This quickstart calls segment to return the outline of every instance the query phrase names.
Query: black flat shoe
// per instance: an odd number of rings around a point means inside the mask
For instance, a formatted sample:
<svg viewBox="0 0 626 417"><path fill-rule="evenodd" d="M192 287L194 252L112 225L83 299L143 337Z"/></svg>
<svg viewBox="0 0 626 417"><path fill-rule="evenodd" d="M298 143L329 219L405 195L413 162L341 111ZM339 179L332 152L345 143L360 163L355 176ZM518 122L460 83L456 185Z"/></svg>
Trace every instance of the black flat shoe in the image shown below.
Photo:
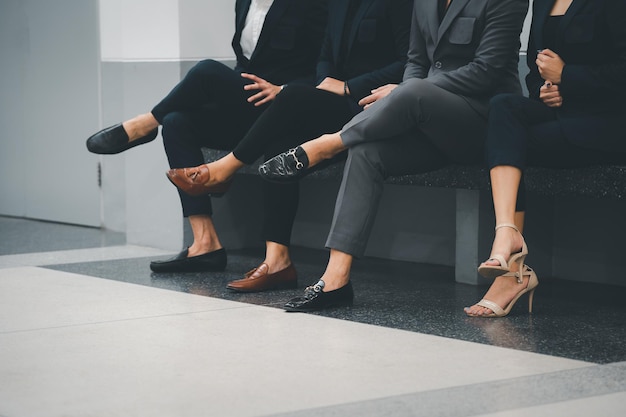
<svg viewBox="0 0 626 417"><path fill-rule="evenodd" d="M139 145L150 142L155 139L158 133L158 128L156 128L147 135L130 141L127 133L124 129L121 123L103 129L87 139L86 144L88 150L93 153L100 154L117 154Z"/></svg>
<svg viewBox="0 0 626 417"><path fill-rule="evenodd" d="M309 160L306 153L302 147L299 146L286 152L279 154L260 165L258 170L260 176L269 181L283 183L294 182L305 176L308 172Z"/></svg>
<svg viewBox="0 0 626 417"><path fill-rule="evenodd" d="M287 302L283 307L286 311L293 312L305 312L322 310L328 308L335 307L352 306L354 297L351 281L341 288L327 292L323 292L324 281L320 280L317 284L307 287L303 296L294 298Z"/></svg>
<svg viewBox="0 0 626 417"><path fill-rule="evenodd" d="M170 259L161 261L152 261L150 264L150 269L155 272L193 272L216 271L223 271L227 263L227 257L225 249L224 248L204 254L187 258L188 249L184 250L176 256Z"/></svg>

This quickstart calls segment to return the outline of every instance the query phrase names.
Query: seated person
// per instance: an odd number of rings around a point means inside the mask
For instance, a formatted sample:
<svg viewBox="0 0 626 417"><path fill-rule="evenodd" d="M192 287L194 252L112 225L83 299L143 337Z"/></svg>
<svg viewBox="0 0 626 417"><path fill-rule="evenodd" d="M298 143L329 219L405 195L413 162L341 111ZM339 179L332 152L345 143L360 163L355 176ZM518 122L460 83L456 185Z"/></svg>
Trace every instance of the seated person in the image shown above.
<svg viewBox="0 0 626 417"><path fill-rule="evenodd" d="M496 231L490 258L479 266L479 273L496 279L482 300L465 310L468 315L480 317L499 317L507 315L517 300L525 293L529 293L529 311L532 311L533 294L538 284L537 276L526 269L524 263L528 250L521 233L521 215L525 209L523 175L525 167L529 165L561 168L626 161L623 121L626 117L626 105L623 99L626 89L626 3L622 0L535 0L528 50L528 63L530 72L526 79L530 98L508 95L497 95L491 102L486 150L496 219Z"/></svg>
<svg viewBox="0 0 626 417"><path fill-rule="evenodd" d="M378 87L401 80L407 54L412 0L335 0L329 3L329 21L326 37L317 69L319 83L316 87L288 84L277 97L271 107L259 118L233 152L218 161L192 168L170 170L168 177L182 190L195 195L225 191L235 172L246 164L252 164L263 155L267 159L309 137L337 130L362 109L362 99ZM249 292L296 286L297 275L289 255L291 233L299 198L298 184L282 184L263 182L263 202L264 212L263 237L266 242L265 260L241 279L227 285L231 290Z"/></svg>
<svg viewBox="0 0 626 417"><path fill-rule="evenodd" d="M276 0L272 1L248 0L237 0L235 4L236 28L232 44L238 62L234 70L215 60L206 60L198 63L189 72L152 111L98 132L87 140L87 147L92 152L100 154L115 154L152 140L156 137L158 125L163 125L162 134L170 167L174 168L197 165L204 161L202 147L232 150L256 120L269 106L284 83L293 82L314 83L315 67L323 40L327 16L327 0ZM194 240L190 246L172 259L151 262L150 267L156 272L215 271L224 269L228 260L213 224L211 198L207 195L192 197L185 193L179 193L184 216L189 218Z"/></svg>
<svg viewBox="0 0 626 417"><path fill-rule="evenodd" d="M294 181L306 174L312 167L346 149L349 153L326 246L330 248L330 258L324 273L317 283L307 288L302 296L291 300L283 307L288 311L309 311L353 304L353 294L350 275L353 258L362 256L376 215L385 177L422 172L437 169L449 163L479 163L483 158L489 98L503 92L522 94L518 74L519 35L529 6L526 0L475 1L455 0L442 3L439 10L433 2L415 1L407 67L402 84L385 86L363 100L370 105L345 125L340 132L324 135L271 159L261 166L261 175L271 181Z"/></svg>

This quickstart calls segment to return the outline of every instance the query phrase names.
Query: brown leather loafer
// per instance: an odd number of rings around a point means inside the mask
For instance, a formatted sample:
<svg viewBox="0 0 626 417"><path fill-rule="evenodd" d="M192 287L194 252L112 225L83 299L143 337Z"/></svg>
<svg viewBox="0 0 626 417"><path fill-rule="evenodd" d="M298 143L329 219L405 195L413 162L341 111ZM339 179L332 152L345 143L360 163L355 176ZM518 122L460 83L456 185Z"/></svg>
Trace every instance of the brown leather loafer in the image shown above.
<svg viewBox="0 0 626 417"><path fill-rule="evenodd" d="M246 273L244 278L239 280L233 281L228 284L226 288L239 292L258 292L277 289L297 288L297 273L293 264L282 270L272 274L268 273L270 267L264 263Z"/></svg>
<svg viewBox="0 0 626 417"><path fill-rule="evenodd" d="M207 185L211 178L209 168L205 165L201 165L197 167L188 168L170 169L166 174L169 180L177 187L189 195L196 196L210 194L215 197L222 196L230 187L232 180L209 185Z"/></svg>

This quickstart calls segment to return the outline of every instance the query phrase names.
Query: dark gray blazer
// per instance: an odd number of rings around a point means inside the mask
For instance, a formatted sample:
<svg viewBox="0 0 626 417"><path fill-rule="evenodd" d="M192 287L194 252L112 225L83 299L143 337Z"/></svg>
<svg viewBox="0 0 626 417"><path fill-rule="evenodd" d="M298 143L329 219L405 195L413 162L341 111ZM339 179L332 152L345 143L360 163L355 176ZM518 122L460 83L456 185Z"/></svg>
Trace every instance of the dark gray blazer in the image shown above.
<svg viewBox="0 0 626 417"><path fill-rule="evenodd" d="M414 5L411 40L404 79L415 78L423 78L444 89L464 97L474 109L484 116L487 116L489 99L499 93L522 93L518 73L518 66L521 29L528 9L528 0L454 0L440 25L436 0L415 0Z"/></svg>

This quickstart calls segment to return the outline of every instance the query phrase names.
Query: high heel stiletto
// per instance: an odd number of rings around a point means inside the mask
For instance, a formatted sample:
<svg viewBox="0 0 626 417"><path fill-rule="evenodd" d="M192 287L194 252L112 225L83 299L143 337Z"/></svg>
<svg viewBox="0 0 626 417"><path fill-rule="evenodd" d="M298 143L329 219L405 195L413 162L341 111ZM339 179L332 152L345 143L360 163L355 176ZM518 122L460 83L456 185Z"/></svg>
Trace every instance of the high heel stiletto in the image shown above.
<svg viewBox="0 0 626 417"><path fill-rule="evenodd" d="M492 310L491 314L480 315L467 313L470 317L482 317L486 318L497 317L503 317L509 314L512 308L519 298L526 293L529 293L529 302L528 307L529 313L532 313L532 307L534 296L534 292L539 283L536 273L529 267L525 265L524 269L523 276L529 276L528 285L513 298L505 308L502 308L494 302L486 299L480 300L476 305ZM502 275L506 277L516 277L518 283L523 283L523 279L519 273L520 272L509 272Z"/></svg>
<svg viewBox="0 0 626 417"><path fill-rule="evenodd" d="M492 279L510 272L519 272L518 277L518 283L521 283L521 273L524 269L524 260L528 253L528 248L522 236L522 247L520 251L510 255L508 262L504 258L503 256L497 254L492 256L478 267L478 273L484 277ZM519 233L519 229L514 224L506 223L502 223L495 227L496 231L501 228L506 227L512 228ZM500 265L487 265L484 263L491 260L499 261ZM517 269L512 271L511 266L520 263Z"/></svg>

